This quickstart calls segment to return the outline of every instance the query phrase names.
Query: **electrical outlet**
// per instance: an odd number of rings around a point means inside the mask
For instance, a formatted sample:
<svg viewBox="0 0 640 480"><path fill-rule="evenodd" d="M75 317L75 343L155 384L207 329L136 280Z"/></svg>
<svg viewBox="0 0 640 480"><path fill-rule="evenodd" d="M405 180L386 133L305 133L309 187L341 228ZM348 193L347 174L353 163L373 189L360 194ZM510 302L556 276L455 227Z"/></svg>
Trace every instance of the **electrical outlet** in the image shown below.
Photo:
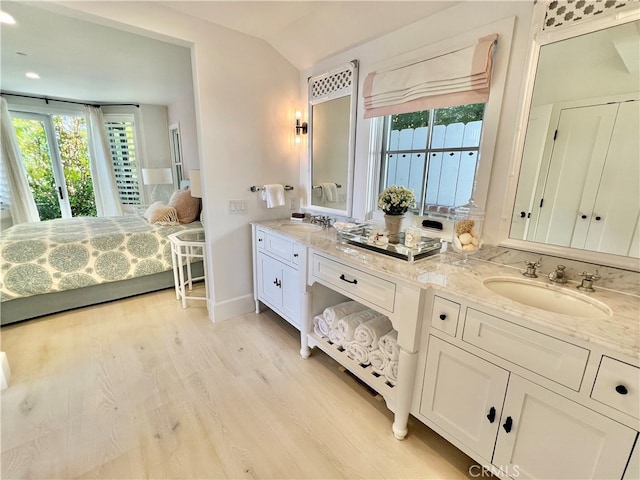
<svg viewBox="0 0 640 480"><path fill-rule="evenodd" d="M297 207L296 203L296 199L292 198L290 198L289 201L289 209L291 210L295 210Z"/></svg>
<svg viewBox="0 0 640 480"><path fill-rule="evenodd" d="M247 204L245 200L229 200L228 205L228 213L233 214L246 214L247 210Z"/></svg>

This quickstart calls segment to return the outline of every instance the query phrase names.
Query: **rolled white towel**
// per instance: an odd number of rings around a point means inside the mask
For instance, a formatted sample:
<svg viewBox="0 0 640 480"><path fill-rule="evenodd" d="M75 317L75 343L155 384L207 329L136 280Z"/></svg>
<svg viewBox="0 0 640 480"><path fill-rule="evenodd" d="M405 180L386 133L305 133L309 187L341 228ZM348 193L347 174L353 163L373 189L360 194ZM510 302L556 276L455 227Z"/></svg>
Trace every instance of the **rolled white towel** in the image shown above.
<svg viewBox="0 0 640 480"><path fill-rule="evenodd" d="M344 347L348 357L354 359L359 363L363 365L369 365L369 350L356 342L353 341L348 343Z"/></svg>
<svg viewBox="0 0 640 480"><path fill-rule="evenodd" d="M389 359L384 352L379 349L369 352L369 360L372 368L375 373L382 376L384 375L384 371L387 366L389 362Z"/></svg>
<svg viewBox="0 0 640 480"><path fill-rule="evenodd" d="M316 334L321 337L327 337L330 329L326 322L326 321L322 315L318 315L313 318L313 329Z"/></svg>
<svg viewBox="0 0 640 480"><path fill-rule="evenodd" d="M355 301L348 301L329 307L325 308L323 312L323 316L328 326L331 328L337 320L355 312L367 309L367 307Z"/></svg>
<svg viewBox="0 0 640 480"><path fill-rule="evenodd" d="M378 339L392 330L392 324L388 317L382 315L366 322L356 327L354 334L354 340L359 344L371 350L377 348L378 348Z"/></svg>
<svg viewBox="0 0 640 480"><path fill-rule="evenodd" d="M398 333L396 330L392 330L379 338L378 344L379 348L390 360L394 361L398 361L399 352L399 348L397 344L397 337Z"/></svg>
<svg viewBox="0 0 640 480"><path fill-rule="evenodd" d="M342 346L342 336L338 329L336 328L331 328L328 333L327 337L328 337L329 341L338 346Z"/></svg>
<svg viewBox="0 0 640 480"><path fill-rule="evenodd" d="M389 361L384 370L383 373L387 381L392 385L396 385L398 374L398 361Z"/></svg>
<svg viewBox="0 0 640 480"><path fill-rule="evenodd" d="M336 323L336 327L341 335L341 344L344 345L349 342L354 340L354 333L357 326L381 315L380 313L372 309L364 310L352 313L340 319Z"/></svg>

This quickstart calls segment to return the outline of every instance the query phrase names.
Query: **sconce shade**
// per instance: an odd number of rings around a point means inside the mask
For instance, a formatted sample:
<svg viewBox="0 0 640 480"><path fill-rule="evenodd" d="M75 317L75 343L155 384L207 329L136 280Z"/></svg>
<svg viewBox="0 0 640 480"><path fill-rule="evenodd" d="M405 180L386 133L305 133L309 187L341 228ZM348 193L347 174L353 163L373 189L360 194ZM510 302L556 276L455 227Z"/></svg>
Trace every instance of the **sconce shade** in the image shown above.
<svg viewBox="0 0 640 480"><path fill-rule="evenodd" d="M143 183L147 185L173 184L172 172L171 168L141 168Z"/></svg>
<svg viewBox="0 0 640 480"><path fill-rule="evenodd" d="M200 170L190 170L189 173L190 183L190 187L191 197L202 198L202 187L201 183Z"/></svg>

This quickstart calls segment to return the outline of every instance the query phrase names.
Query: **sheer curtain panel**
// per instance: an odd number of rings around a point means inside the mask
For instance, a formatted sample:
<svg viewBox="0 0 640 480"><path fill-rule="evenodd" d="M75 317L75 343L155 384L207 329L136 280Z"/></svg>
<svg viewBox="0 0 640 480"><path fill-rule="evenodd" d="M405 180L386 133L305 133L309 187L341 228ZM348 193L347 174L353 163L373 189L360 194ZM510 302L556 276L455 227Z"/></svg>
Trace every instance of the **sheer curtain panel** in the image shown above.
<svg viewBox="0 0 640 480"><path fill-rule="evenodd" d="M435 108L440 108L467 104L484 103L488 100L494 49L497 42L498 34L492 34L479 39L476 44L458 50L427 58L417 58L401 65L369 73L364 82L363 93L365 110L364 118L414 112Z"/></svg>
<svg viewBox="0 0 640 480"><path fill-rule="evenodd" d="M39 215L28 181L26 170L22 160L17 138L11 120L6 100L1 98L0 124L1 162L2 175L6 175L10 192L10 210L13 224L40 221Z"/></svg>
<svg viewBox="0 0 640 480"><path fill-rule="evenodd" d="M83 110L86 120L91 173L93 182L96 207L98 216L119 216L123 214L116 181L103 115L101 109L96 107L85 106Z"/></svg>

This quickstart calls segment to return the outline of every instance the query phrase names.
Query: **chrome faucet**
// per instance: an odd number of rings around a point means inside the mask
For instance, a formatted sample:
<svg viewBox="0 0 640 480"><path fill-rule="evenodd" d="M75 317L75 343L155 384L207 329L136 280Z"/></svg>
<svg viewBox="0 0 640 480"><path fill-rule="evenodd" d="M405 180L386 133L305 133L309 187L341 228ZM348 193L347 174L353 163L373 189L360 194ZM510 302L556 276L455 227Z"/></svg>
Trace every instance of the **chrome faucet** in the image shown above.
<svg viewBox="0 0 640 480"><path fill-rule="evenodd" d="M522 275L526 277L532 278L536 278L538 277L536 273L536 268L540 267L540 259L536 262L529 261L525 261L525 266L526 264L527 268L526 272L523 272Z"/></svg>
<svg viewBox="0 0 640 480"><path fill-rule="evenodd" d="M565 268L567 268L563 265L557 265L557 266L556 270L550 273L549 273L548 277L550 281L554 283L558 283L562 284L567 283L567 277L565 272Z"/></svg>
<svg viewBox="0 0 640 480"><path fill-rule="evenodd" d="M317 215L313 215L311 218L310 223L320 225L324 227L329 227L332 225L333 221L332 217L327 216Z"/></svg>
<svg viewBox="0 0 640 480"><path fill-rule="evenodd" d="M583 291L593 292L595 291L593 287L593 282L598 280L601 278L596 270L595 274L590 273L586 272L583 272L577 275L585 277L582 280L581 285L577 286L577 289Z"/></svg>

